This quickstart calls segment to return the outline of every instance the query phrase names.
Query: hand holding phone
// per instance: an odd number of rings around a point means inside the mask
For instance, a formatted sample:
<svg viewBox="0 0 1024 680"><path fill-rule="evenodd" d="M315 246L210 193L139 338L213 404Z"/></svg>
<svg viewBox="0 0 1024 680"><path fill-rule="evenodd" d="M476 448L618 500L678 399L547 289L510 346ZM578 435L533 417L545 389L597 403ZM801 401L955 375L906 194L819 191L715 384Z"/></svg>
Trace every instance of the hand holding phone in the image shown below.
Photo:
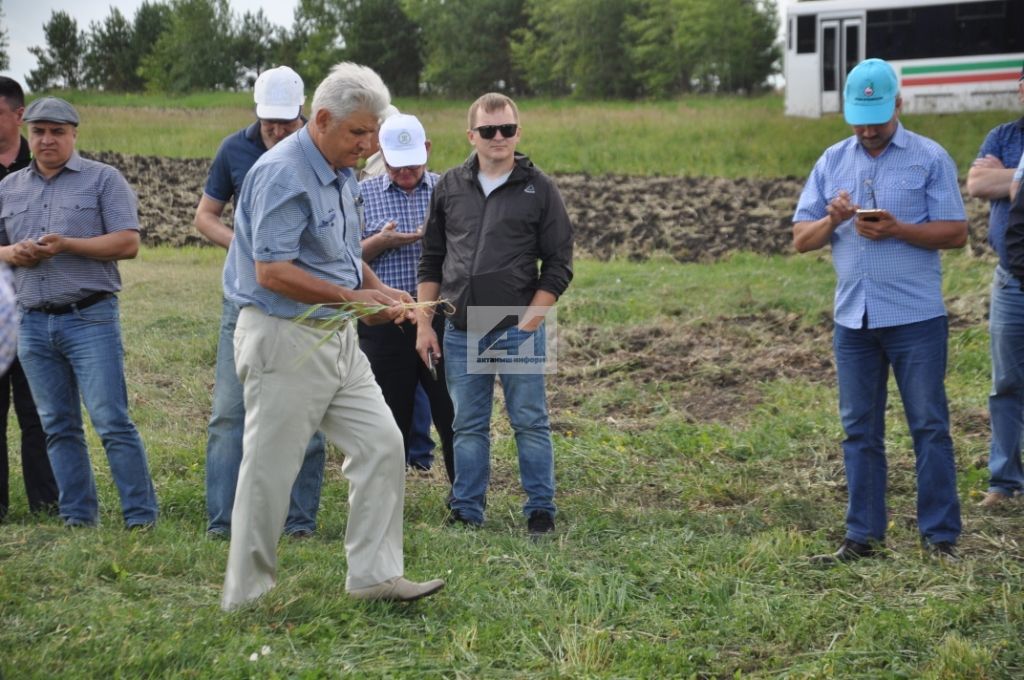
<svg viewBox="0 0 1024 680"><path fill-rule="evenodd" d="M428 360L427 365L429 371L432 378L436 381L438 378L437 371L437 367L438 359L435 355L432 348L428 348L427 353Z"/></svg>
<svg viewBox="0 0 1024 680"><path fill-rule="evenodd" d="M867 221L876 222L882 219L886 212L884 209L857 209L856 214L857 218Z"/></svg>

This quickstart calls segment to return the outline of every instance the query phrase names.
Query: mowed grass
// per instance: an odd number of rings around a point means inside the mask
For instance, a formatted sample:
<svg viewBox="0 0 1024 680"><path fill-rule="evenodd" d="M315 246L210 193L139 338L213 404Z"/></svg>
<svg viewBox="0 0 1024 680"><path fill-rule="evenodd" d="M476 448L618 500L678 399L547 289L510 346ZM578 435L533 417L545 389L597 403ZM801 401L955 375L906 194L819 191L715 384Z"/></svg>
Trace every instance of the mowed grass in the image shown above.
<svg viewBox="0 0 1024 680"><path fill-rule="evenodd" d="M547 172L605 174L742 177L806 176L823 149L851 133L838 114L818 119L784 117L782 95L774 94L755 97L721 96L691 96L665 102L590 102L524 99L520 102L523 131L522 150ZM255 119L250 93L205 93L177 99L158 95L119 95L90 92L62 93L78 105L83 119L79 139L80 149L175 157L212 157L223 137ZM439 172L461 163L471 151L465 136L468 101L397 99L399 109L420 117L433 143L431 167ZM938 140L955 158L961 175L965 174L984 136L995 125L1018 117L1012 112L991 111L958 114L905 116L908 128Z"/></svg>
<svg viewBox="0 0 1024 680"><path fill-rule="evenodd" d="M949 388L965 524L963 563L946 567L920 555L914 523L913 455L895 391L888 415L891 488L890 558L831 569L812 568L806 556L832 549L842 536L845 495L833 380L814 374L719 388L752 392L741 408L699 421L674 408L671 393L688 383L635 383L627 376L612 388L568 384L566 373L550 376L551 387L576 394L578 406L553 408L560 511L556 536L534 544L524 534L513 440L499 408L494 427L494 476L486 526L478 532L444 527L445 485L440 475L408 477L405 516L406 566L410 578L444 576L449 586L436 597L406 606L352 602L344 596L346 491L337 449L330 456L316 538L280 543L280 585L252 607L227 615L217 608L228 544L205 540L203 457L218 324L222 253L211 249L144 249L137 260L124 262L123 324L132 411L148 448L162 509L161 522L149 535L124 532L103 451L93 436L90 442L103 508L100 529L68 532L55 520L28 516L18 468L16 425L12 417L12 513L0 534L0 675L7 678L457 677L462 678L864 677L1009 678L1024 674L1023 507L985 514L973 505L985 488L983 415L988 387L986 333L981 313L992 263L955 252L944 257L950 307L962 311L951 337ZM581 261L575 282L561 302L559 324L566 334L597 328L624 334L652 325L682 334L716 319L727 334L745 330L745 319L777 309L799 317L799 327L820 328L831 305L833 277L827 255L768 257L741 254L713 265ZM667 403L656 419L630 421L629 400ZM793 347L828 357L831 347L794 332Z"/></svg>

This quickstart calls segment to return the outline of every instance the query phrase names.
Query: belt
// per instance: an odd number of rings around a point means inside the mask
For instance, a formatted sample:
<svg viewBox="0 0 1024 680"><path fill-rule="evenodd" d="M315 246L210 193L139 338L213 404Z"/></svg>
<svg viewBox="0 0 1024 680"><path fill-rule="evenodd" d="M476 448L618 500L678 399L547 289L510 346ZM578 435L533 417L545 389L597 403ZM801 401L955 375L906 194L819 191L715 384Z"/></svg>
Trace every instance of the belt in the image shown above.
<svg viewBox="0 0 1024 680"><path fill-rule="evenodd" d="M62 305L43 305L38 307L30 308L30 311L34 311L41 312L53 315L61 315L68 314L76 310L84 309L115 296L112 292L97 292L83 298L73 303Z"/></svg>

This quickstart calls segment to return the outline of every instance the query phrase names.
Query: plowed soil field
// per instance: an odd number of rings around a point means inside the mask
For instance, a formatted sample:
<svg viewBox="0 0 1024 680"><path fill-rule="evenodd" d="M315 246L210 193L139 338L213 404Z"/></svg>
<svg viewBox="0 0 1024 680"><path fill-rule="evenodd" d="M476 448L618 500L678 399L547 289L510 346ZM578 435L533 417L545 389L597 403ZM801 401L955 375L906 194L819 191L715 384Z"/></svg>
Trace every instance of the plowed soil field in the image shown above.
<svg viewBox="0 0 1024 680"><path fill-rule="evenodd" d="M791 252L790 231L792 215L804 178L752 179L728 179L696 177L667 177L593 176L570 174L556 177L576 229L577 254L601 259L620 258L643 259L655 254L667 254L681 262L712 261L736 250L769 253ZM144 242L149 245L174 245L206 244L192 226L192 218L210 165L208 159L176 159L103 153L86 155L118 167L138 193ZM972 248L979 253L985 250L987 203L965 198L969 211Z"/></svg>

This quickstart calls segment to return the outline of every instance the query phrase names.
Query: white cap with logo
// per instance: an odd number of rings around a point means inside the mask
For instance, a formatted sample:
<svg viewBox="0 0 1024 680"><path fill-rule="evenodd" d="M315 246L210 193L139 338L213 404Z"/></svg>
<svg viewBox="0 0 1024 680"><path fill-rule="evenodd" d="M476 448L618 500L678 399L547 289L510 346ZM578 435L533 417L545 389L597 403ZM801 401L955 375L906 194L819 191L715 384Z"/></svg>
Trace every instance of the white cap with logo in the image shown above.
<svg viewBox="0 0 1024 680"><path fill-rule="evenodd" d="M420 166L426 164L427 159L426 138L425 130L420 122L415 116L400 113L388 117L381 126L379 132L379 138L381 150L388 165L394 168L412 166Z"/></svg>
<svg viewBox="0 0 1024 680"><path fill-rule="evenodd" d="M258 118L268 120L294 120L300 116L302 106L305 100L303 80L295 71L285 65L261 73L255 82L254 91L254 98L256 105L256 114Z"/></svg>

